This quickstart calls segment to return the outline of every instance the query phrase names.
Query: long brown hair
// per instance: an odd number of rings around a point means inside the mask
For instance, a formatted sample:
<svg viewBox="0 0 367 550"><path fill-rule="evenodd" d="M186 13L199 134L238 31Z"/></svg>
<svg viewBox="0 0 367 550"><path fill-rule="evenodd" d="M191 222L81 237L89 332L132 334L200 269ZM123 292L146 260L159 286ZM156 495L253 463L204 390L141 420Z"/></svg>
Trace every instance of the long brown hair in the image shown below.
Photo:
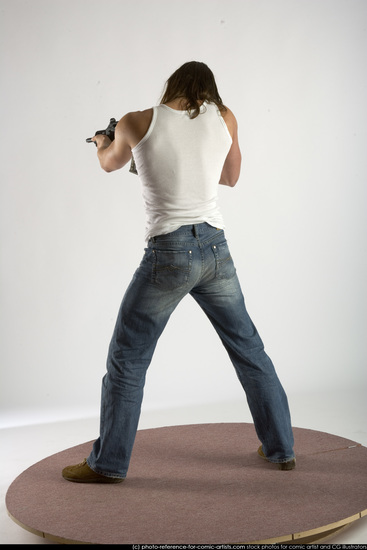
<svg viewBox="0 0 367 550"><path fill-rule="evenodd" d="M216 104L219 110L223 112L227 110L223 103L218 91L213 73L205 63L194 61L186 63L179 68L171 75L167 81L165 90L161 100L161 104L168 103L176 99L181 98L186 102L186 109L192 119L197 117L200 113L200 107L203 101Z"/></svg>

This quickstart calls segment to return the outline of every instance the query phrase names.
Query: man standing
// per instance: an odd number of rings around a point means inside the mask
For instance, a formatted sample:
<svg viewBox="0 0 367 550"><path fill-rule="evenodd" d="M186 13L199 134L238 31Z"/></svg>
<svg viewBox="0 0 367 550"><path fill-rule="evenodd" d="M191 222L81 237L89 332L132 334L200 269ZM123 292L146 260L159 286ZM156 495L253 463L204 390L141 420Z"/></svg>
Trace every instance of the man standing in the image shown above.
<svg viewBox="0 0 367 550"><path fill-rule="evenodd" d="M292 470L295 466L292 430L287 398L258 333L247 312L240 285L224 233L224 225L218 204L218 184L234 187L240 175L241 159L235 115L222 103L212 71L204 63L190 62L177 69L168 80L161 104L141 112L128 113L116 125L114 142L102 134L94 137L101 167L108 172L122 168L133 155L142 185L147 217L146 236L147 248L122 301L108 355L107 372L103 379L102 390L100 435L94 444L90 456L80 464L64 468L63 477L69 481L93 483L115 483L123 481L127 474L140 414L146 372L151 360L158 340L176 306L188 293L194 298L212 323L228 353L247 398L257 434L262 444L258 450L260 456L284 470Z"/></svg>

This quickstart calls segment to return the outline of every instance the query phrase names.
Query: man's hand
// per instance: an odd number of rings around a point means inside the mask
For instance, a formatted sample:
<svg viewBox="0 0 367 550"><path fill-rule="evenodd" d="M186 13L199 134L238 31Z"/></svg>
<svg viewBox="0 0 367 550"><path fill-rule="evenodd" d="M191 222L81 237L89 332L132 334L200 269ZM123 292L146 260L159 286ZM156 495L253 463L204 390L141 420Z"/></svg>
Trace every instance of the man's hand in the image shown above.
<svg viewBox="0 0 367 550"><path fill-rule="evenodd" d="M112 142L106 135L102 134L98 134L91 138L91 141L95 142L98 150L107 148Z"/></svg>

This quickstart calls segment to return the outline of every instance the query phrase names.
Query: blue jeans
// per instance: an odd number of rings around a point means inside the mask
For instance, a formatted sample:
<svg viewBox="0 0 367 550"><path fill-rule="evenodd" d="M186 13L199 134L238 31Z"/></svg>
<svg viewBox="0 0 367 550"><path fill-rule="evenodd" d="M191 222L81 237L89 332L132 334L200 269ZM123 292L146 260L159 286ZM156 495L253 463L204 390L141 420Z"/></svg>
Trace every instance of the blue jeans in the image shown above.
<svg viewBox="0 0 367 550"><path fill-rule="evenodd" d="M209 318L227 351L246 395L256 431L266 456L272 462L285 462L293 458L293 437L287 398L270 359L265 352L262 341L247 312L236 272L223 231L203 223L196 225L184 226L169 234L156 237L150 240L140 265L136 271L123 299L108 354L107 371L102 383L100 433L87 460L90 467L96 472L113 477L126 477L139 420L146 374L158 340L176 306L188 293L193 297Z"/></svg>

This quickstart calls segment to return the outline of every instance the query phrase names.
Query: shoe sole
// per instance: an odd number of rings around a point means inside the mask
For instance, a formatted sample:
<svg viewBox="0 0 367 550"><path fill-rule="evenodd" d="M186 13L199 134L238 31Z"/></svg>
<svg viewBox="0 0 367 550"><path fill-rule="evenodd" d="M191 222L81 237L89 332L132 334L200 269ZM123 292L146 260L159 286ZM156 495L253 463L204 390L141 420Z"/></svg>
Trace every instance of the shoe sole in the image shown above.
<svg viewBox="0 0 367 550"><path fill-rule="evenodd" d="M113 478L109 479L97 478L99 479L77 479L69 477L63 476L64 479L71 482L82 483L96 483L109 484L113 484L120 483L124 481L124 479Z"/></svg>

